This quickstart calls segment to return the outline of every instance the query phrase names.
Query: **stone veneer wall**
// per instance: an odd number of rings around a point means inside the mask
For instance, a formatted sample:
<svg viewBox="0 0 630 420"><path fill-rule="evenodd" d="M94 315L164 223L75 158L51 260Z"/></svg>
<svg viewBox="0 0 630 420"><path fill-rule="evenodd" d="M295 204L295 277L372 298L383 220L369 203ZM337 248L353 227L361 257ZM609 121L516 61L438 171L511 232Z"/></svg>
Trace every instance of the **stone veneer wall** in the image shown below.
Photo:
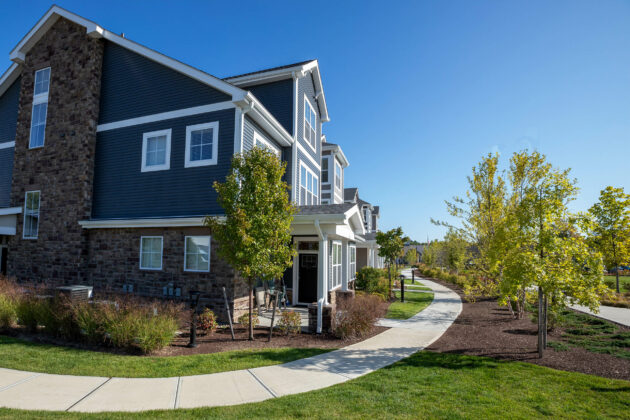
<svg viewBox="0 0 630 420"><path fill-rule="evenodd" d="M39 237L34 240L22 240L23 215L18 217L17 234L11 239L7 273L22 281L46 282L56 284L84 283L86 273L87 233L79 226L78 221L90 218L92 199L92 185L104 41L88 38L85 28L60 18L37 44L27 53L23 67L15 145L11 205L23 207L26 191L41 190ZM29 150L30 125L35 71L50 66L51 72L45 143L41 148Z"/></svg>
<svg viewBox="0 0 630 420"><path fill-rule="evenodd" d="M247 304L247 284L235 275L235 270L218 255L218 243L211 239L210 263L210 272L184 272L184 259L185 237L211 235L209 228L183 227L181 228L103 229L89 230L89 250L88 257L89 279L87 283L94 286L96 292L102 291L120 293L123 289L123 285L133 285L133 293L145 296L163 297L163 288L170 285L181 288L182 298L187 299L189 290L197 290L202 293L201 304L209 306L223 321L227 322L222 287L226 288L230 309L235 318L242 313L239 302L245 299L245 309ZM163 236L163 249L162 270L140 270L140 241L142 236Z"/></svg>

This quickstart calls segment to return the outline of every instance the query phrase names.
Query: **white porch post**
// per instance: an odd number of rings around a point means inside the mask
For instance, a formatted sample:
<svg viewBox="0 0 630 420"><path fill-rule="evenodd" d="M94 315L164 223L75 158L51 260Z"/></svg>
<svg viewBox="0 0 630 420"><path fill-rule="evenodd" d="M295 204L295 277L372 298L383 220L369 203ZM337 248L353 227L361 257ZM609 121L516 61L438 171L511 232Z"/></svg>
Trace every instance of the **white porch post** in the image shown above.
<svg viewBox="0 0 630 420"><path fill-rule="evenodd" d="M317 313L317 332L319 335L322 331L323 317L323 307L327 302L328 272L328 244L327 235L323 234L319 242L319 255L318 274L317 295L318 299L317 304L318 304Z"/></svg>
<svg viewBox="0 0 630 420"><path fill-rule="evenodd" d="M375 260L375 254L374 249L370 247L369 250L369 259L370 259L369 263L370 267L376 267Z"/></svg>
<svg viewBox="0 0 630 420"><path fill-rule="evenodd" d="M341 286L343 291L348 291L349 269L349 248L347 240L342 240L342 282Z"/></svg>

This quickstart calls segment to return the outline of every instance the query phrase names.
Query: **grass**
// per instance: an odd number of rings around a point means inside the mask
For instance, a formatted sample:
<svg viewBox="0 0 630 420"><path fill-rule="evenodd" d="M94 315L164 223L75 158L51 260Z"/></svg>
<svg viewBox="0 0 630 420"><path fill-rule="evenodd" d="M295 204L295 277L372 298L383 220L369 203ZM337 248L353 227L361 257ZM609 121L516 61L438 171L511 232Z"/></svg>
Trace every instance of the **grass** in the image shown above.
<svg viewBox="0 0 630 420"><path fill-rule="evenodd" d="M398 301L391 304L389 307L385 318L394 319L407 319L426 308L433 300L433 293L424 293L410 292L405 294L405 302L400 302L400 292L394 292Z"/></svg>
<svg viewBox="0 0 630 420"><path fill-rule="evenodd" d="M623 294L623 292L630 292L630 276L626 276L620 275L620 290ZM607 275L603 278L610 289L616 290L616 275Z"/></svg>
<svg viewBox="0 0 630 420"><path fill-rule="evenodd" d="M245 350L185 356L160 357L119 355L30 342L0 335L0 367L46 373L76 375L112 377L133 377L140 378L181 376L212 373L279 364L327 352L331 349L301 348L274 348L259 350Z"/></svg>
<svg viewBox="0 0 630 420"><path fill-rule="evenodd" d="M630 359L630 332L623 330L615 324L593 316L564 309L561 314L558 321L560 326L565 330L562 335L563 341L550 343L553 348L558 351L566 350L569 347L582 347L592 352L609 354L621 358Z"/></svg>
<svg viewBox="0 0 630 420"><path fill-rule="evenodd" d="M170 411L156 411L140 413L51 413L0 409L0 419L42 418L47 419L167 419L190 418L219 419L285 419L298 418L327 419L332 418L355 419L473 419L525 419L545 417L563 419L627 418L630 407L630 382L603 378L584 374L559 371L531 364L499 361L488 358L426 352L420 352L391 366L346 383L312 392L272 399L263 402L236 406Z"/></svg>
<svg viewBox="0 0 630 420"><path fill-rule="evenodd" d="M431 291L432 289L428 287L418 283L414 284L409 284L405 283L405 289L421 290L426 291Z"/></svg>

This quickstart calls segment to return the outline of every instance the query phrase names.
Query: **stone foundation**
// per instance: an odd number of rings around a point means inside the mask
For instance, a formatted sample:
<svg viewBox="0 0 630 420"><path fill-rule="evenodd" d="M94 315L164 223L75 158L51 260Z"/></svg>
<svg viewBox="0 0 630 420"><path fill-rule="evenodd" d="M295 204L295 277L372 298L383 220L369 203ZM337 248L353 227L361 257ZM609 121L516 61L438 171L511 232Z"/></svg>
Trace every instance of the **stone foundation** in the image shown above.
<svg viewBox="0 0 630 420"><path fill-rule="evenodd" d="M334 314L334 306L329 304L323 306L322 323L322 333L326 333L331 332L332 326L332 321ZM309 321L308 326L309 333L317 333L317 310L318 306L316 302L308 306Z"/></svg>

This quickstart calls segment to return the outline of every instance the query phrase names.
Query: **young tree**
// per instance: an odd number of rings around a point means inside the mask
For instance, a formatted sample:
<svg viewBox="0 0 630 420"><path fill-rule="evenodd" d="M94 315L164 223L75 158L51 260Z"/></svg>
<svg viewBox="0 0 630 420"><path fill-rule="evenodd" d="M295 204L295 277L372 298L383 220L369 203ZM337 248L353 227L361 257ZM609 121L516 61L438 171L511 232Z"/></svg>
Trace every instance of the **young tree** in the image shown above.
<svg viewBox="0 0 630 420"><path fill-rule="evenodd" d="M376 232L376 241L379 246L379 254L384 258L388 268L389 286L389 296L392 297L392 287L391 266L396 263L396 259L400 256L402 251L404 248L404 244L407 238L403 238L403 232L401 226L386 232Z"/></svg>
<svg viewBox="0 0 630 420"><path fill-rule="evenodd" d="M630 258L630 195L624 193L623 188L615 188L609 186L601 191L599 201L588 210L593 222L590 231L591 241L604 257L605 265L609 268L616 267L616 292L620 293L619 276L619 264L627 262Z"/></svg>
<svg viewBox="0 0 630 420"><path fill-rule="evenodd" d="M282 179L285 172L286 163L281 162L271 151L256 147L242 154L236 154L233 159L231 171L224 183L214 182L214 188L218 194L218 199L225 211L225 217L207 217L205 223L212 231L219 244L219 253L245 280L249 287L249 339L253 340L252 310L253 306L253 287L256 279L269 280L281 277L286 269L291 266L295 251L291 245L291 225L296 209L289 199L288 186Z"/></svg>
<svg viewBox="0 0 630 420"><path fill-rule="evenodd" d="M538 152L529 153L525 151L513 155L510 162L510 178L512 194L509 204L509 214L506 231L507 245L501 289L505 292L524 291L537 286L539 297L539 332L538 349L540 358L546 345L547 311L549 305L554 312L572 301L596 309L599 304L599 295L603 290L600 255L591 251L583 238L576 234L576 219L568 212L567 205L577 194L576 181L569 178L569 170L557 170Z"/></svg>
<svg viewBox="0 0 630 420"><path fill-rule="evenodd" d="M448 269L458 272L464 268L464 265L466 261L468 244L455 229L450 228L444 238L443 244L444 250L444 258Z"/></svg>
<svg viewBox="0 0 630 420"><path fill-rule="evenodd" d="M416 249L414 248L410 248L407 252L405 256L405 261L406 259L407 264L412 265L417 263L418 261L418 254Z"/></svg>

